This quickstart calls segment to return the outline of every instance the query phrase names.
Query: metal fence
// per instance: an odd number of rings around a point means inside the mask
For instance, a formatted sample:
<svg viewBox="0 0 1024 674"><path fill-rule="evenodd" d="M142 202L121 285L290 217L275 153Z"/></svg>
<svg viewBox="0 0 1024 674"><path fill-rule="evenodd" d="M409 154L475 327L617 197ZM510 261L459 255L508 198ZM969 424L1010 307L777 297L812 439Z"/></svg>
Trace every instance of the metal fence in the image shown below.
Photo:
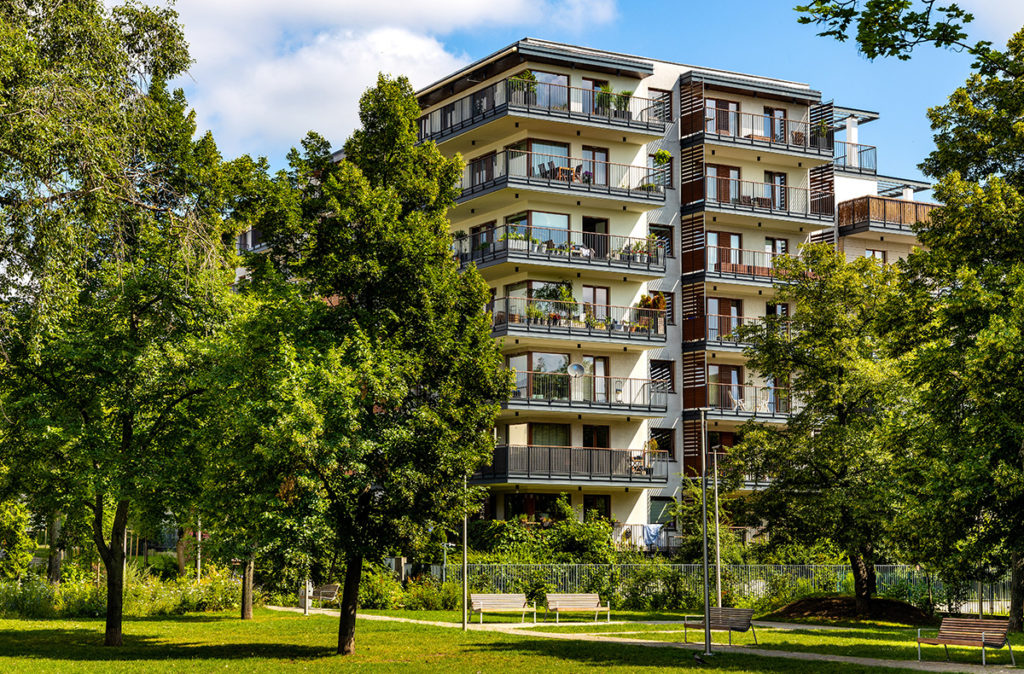
<svg viewBox="0 0 1024 674"><path fill-rule="evenodd" d="M640 564L618 565L574 564L469 564L470 588L492 592L523 592L543 584L549 592L568 593L591 592L610 587L622 588L641 583L656 585L671 582L695 595L703 593L703 570L700 564ZM947 587L934 575L913 566L903 565L877 565L876 570L877 595L919 604L925 598L931 597L938 611L977 614L979 610L979 588L985 614L1009 614L1011 580L1007 577L994 582ZM722 565L723 591L738 603L751 604L778 593L783 587L794 596L822 593L853 594L853 573L848 565ZM451 581L462 581L461 563L429 566L430 576ZM710 574L713 593L716 574L712 564Z"/></svg>

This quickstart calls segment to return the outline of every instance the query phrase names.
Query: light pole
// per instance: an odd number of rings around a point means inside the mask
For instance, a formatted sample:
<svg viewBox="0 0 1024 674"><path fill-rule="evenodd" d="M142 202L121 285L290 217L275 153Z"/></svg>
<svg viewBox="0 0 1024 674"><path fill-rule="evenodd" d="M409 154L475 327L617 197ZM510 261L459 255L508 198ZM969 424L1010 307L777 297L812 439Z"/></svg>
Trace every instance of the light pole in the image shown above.
<svg viewBox="0 0 1024 674"><path fill-rule="evenodd" d="M468 630L468 514L465 509L466 505L464 502L464 512L462 532L462 627L463 631ZM466 492L466 479L464 476L464 496Z"/></svg>
<svg viewBox="0 0 1024 674"><path fill-rule="evenodd" d="M702 511L703 549L704 604L705 656L713 655L711 648L710 605L708 554L707 492L706 449L706 412L711 408L703 407L699 409L701 416L701 440L700 444L701 450Z"/></svg>
<svg viewBox="0 0 1024 674"><path fill-rule="evenodd" d="M714 478L714 497L715 519L715 538L716 568L716 579L717 607L722 608L721 571L720 540L719 527L719 507L717 459L717 448L713 454Z"/></svg>

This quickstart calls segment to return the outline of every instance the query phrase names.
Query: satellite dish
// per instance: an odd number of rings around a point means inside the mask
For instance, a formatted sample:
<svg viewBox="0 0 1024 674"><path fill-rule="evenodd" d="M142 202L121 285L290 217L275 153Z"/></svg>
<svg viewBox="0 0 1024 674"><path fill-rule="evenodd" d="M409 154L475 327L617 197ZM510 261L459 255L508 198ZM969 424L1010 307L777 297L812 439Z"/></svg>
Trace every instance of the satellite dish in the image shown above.
<svg viewBox="0 0 1024 674"><path fill-rule="evenodd" d="M568 372L570 376L575 377L579 377L585 375L585 370L582 364L577 363L573 363L568 366Z"/></svg>

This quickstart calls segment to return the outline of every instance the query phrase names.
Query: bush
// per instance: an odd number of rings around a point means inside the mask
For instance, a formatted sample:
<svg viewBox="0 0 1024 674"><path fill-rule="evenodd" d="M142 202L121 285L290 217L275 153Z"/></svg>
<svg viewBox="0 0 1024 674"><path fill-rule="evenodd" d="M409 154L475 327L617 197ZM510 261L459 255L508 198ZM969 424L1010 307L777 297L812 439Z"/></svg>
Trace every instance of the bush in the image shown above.
<svg viewBox="0 0 1024 674"><path fill-rule="evenodd" d="M438 580L428 575L407 580L404 592L404 608L412 610L453 610L460 607L461 595L461 584L453 581L442 583Z"/></svg>
<svg viewBox="0 0 1024 674"><path fill-rule="evenodd" d="M22 577L32 559L34 548L34 542L26 533L29 521L29 512L23 504L13 501L0 502L0 578L9 579L16 579Z"/></svg>
<svg viewBox="0 0 1024 674"><path fill-rule="evenodd" d="M400 607L404 598L402 585L391 570L385 567L378 567L367 564L363 568L359 589L359 608L388 610Z"/></svg>

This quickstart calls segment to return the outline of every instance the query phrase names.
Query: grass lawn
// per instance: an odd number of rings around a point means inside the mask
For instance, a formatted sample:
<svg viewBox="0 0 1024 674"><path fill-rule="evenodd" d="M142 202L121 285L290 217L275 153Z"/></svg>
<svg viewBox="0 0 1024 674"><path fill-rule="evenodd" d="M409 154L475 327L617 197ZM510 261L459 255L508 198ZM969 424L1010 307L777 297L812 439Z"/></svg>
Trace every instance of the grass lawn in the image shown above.
<svg viewBox="0 0 1024 674"><path fill-rule="evenodd" d="M402 623L360 620L357 629L357 654L344 659L332 655L337 633L337 619L329 616L304 616L260 609L254 621L243 623L232 614L194 614L185 616L132 620L125 623L126 645L119 650L101 647L103 620L40 621L0 620L0 672L100 672L297 671L335 671L342 667L358 671L392 671L400 667L409 671L481 672L496 671L559 672L598 668L613 672L661 670L743 672L829 672L890 671L819 662L808 663L740 654L720 655L710 665L694 668L691 651L529 637L482 631L464 633L456 629Z"/></svg>
<svg viewBox="0 0 1024 674"><path fill-rule="evenodd" d="M440 622L461 623L462 617L461 610L444 611L394 610L373 610L359 609L360 614L374 614ZM647 612L618 610L613 610L610 618L614 621L682 621L684 615L695 615L699 611L651 611ZM484 615L484 623L501 622L521 622L521 614L501 613L488 614ZM594 625L592 611L589 615L584 613L574 614L569 617L562 615L560 619L561 623L568 622ZM539 606L537 612L538 623L549 623L553 626L555 618L553 612L545 619L544 607ZM470 614L470 621L475 624L479 623L479 615ZM599 618L599 623L604 624L607 619L607 614L602 613ZM526 618L528 624L532 623L533 616L531 611Z"/></svg>
<svg viewBox="0 0 1024 674"><path fill-rule="evenodd" d="M760 649L777 650L900 660L917 660L916 628L864 621L857 626L839 630L816 630L806 629L786 630L765 628L756 630ZM596 625L592 623L567 626L544 625L532 629L549 632L621 634L625 637L670 642L683 641L684 634L681 626L669 625ZM949 648L951 661L969 664L981 664L981 652L979 648ZM1009 651L1005 648L997 650L988 649L988 664L1010 665ZM945 660L943 647L923 645L922 651L923 660ZM755 647L752 635L748 632L732 634L732 644ZM1024 635L1011 635L1011 644L1015 647L1017 656L1024 652ZM712 642L722 644L729 642L726 632L712 632ZM704 637L701 629L689 629L688 641L701 641ZM936 628L924 628L923 636L934 636Z"/></svg>

